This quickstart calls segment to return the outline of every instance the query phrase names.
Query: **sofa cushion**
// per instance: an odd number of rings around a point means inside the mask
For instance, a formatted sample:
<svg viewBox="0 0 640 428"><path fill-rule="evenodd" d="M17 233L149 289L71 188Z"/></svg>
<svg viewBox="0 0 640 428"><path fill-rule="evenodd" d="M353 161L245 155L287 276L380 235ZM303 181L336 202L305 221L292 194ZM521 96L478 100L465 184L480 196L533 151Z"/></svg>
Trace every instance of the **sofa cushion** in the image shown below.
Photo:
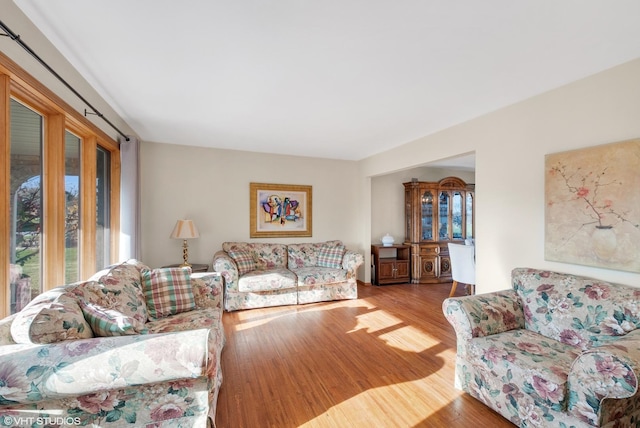
<svg viewBox="0 0 640 428"><path fill-rule="evenodd" d="M15 342L21 344L44 344L70 340L89 338L93 337L92 329L86 321L79 306L75 295L68 290L76 285L70 285L65 287L60 287L46 292L39 295L17 314L11 326L11 334Z"/></svg>
<svg viewBox="0 0 640 428"><path fill-rule="evenodd" d="M101 337L114 336L119 336L138 333L136 326L136 320L112 309L108 309L96 304L87 302L83 300L79 300L80 307L95 336Z"/></svg>
<svg viewBox="0 0 640 428"><path fill-rule="evenodd" d="M313 243L302 243L300 244L289 244L287 247L288 254L287 261L289 269L297 269L305 267L313 267L317 265L317 253L323 244Z"/></svg>
<svg viewBox="0 0 640 428"><path fill-rule="evenodd" d="M344 245L334 245L324 244L320 249L318 253L317 260L317 266L321 267L334 268L341 268L342 264L342 260L346 249Z"/></svg>
<svg viewBox="0 0 640 428"><path fill-rule="evenodd" d="M234 260L238 268L238 272L240 276L241 276L248 272L255 270L256 264L250 252L242 250L233 250L228 253L230 257Z"/></svg>
<svg viewBox="0 0 640 428"><path fill-rule="evenodd" d="M223 335L223 332L214 327L220 325L220 320L222 316L222 311L207 309L196 309L192 311L177 314L157 320L149 321L146 325L149 334L164 333L209 328L213 328L212 335Z"/></svg>
<svg viewBox="0 0 640 428"><path fill-rule="evenodd" d="M192 273L191 278L191 284L195 302L197 308L222 308L223 285L224 283L221 274L208 272L206 273Z"/></svg>
<svg viewBox="0 0 640 428"><path fill-rule="evenodd" d="M98 311L103 312L103 316L106 311L111 314L126 318L128 323L130 323L136 332L143 330L148 317L146 305L142 290L129 285L125 285L127 281L116 280L116 282L110 282L108 279L106 284L93 281L88 281L81 283L71 291L76 297L86 319L89 324L93 327L92 323ZM97 337L105 335L96 333ZM91 309L86 308L90 305Z"/></svg>
<svg viewBox="0 0 640 428"><path fill-rule="evenodd" d="M253 251L253 256L256 261L256 269L269 269L284 268L286 267L287 253L286 245L282 244L251 243Z"/></svg>
<svg viewBox="0 0 640 428"><path fill-rule="evenodd" d="M296 275L292 272L285 268L278 268L280 269L262 270L257 270L246 274L241 278L239 279L238 288L240 292L256 292L296 288Z"/></svg>
<svg viewBox="0 0 640 428"><path fill-rule="evenodd" d="M92 276L89 280L72 291L80 298L109 310L114 310L135 320L135 327L138 331L144 329L144 325L148 318L147 308L141 280L141 272L150 268L134 259L126 262L103 269Z"/></svg>
<svg viewBox="0 0 640 428"><path fill-rule="evenodd" d="M318 266L318 255L321 249L326 246L327 248L338 247L345 247L341 240L332 240L318 243L312 243L290 244L287 245L288 255L288 268L292 270L309 267L314 267ZM341 259L339 268L343 268L344 256L347 253L346 248Z"/></svg>
<svg viewBox="0 0 640 428"><path fill-rule="evenodd" d="M318 267L306 267L299 269L294 269L293 271L297 277L298 281L298 286L302 286L317 285L338 283L347 281L347 271L342 269Z"/></svg>
<svg viewBox="0 0 640 428"><path fill-rule="evenodd" d="M160 268L152 270L142 270L142 281L150 320L151 319L158 319L171 315L187 311L192 311L195 307L195 302L190 282L191 268Z"/></svg>
<svg viewBox="0 0 640 428"><path fill-rule="evenodd" d="M512 271L513 286L523 302L526 328L556 340L585 350L611 341L614 337L624 335L637 328L640 321L638 315L637 302L640 298L640 289L573 275L525 268L517 268Z"/></svg>
<svg viewBox="0 0 640 428"><path fill-rule="evenodd" d="M256 264L256 269L273 269L286 267L287 263L287 246L284 244L252 242L253 243L239 242L224 242L222 246L223 250L228 253L232 251L249 251Z"/></svg>
<svg viewBox="0 0 640 428"><path fill-rule="evenodd" d="M472 338L469 344L469 360L477 362L477 368L486 372L486 379L493 378L498 379L503 386L501 392L507 389L532 396L537 405L551 407L558 411L566 408L567 388L567 380L571 365L581 351L573 346L564 344L531 331L522 329L518 329L488 336Z"/></svg>

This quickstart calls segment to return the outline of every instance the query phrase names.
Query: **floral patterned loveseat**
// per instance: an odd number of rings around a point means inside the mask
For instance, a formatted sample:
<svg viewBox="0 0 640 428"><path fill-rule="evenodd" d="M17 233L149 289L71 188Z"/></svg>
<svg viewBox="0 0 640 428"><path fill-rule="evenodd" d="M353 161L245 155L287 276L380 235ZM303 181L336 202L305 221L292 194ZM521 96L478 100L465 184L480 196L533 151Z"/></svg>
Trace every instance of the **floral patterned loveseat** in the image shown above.
<svg viewBox="0 0 640 428"><path fill-rule="evenodd" d="M446 299L443 304L444 314L456 331L457 347L455 385L495 410L516 425L523 427L637 427L640 423L640 396L637 391L640 368L640 289L573 275L518 267L512 271L513 290Z"/></svg>
<svg viewBox="0 0 640 428"><path fill-rule="evenodd" d="M230 311L262 307L303 304L315 302L357 298L357 286L356 273L358 268L364 261L363 255L346 249L342 241L334 240L318 243L286 244L270 243L224 242L220 251L216 252L213 259L213 269L223 275L225 284L224 309Z"/></svg>
<svg viewBox="0 0 640 428"><path fill-rule="evenodd" d="M190 269L150 269L135 260L102 270L89 280L59 287L39 295L21 311L0 321L0 426L53 426L150 427L206 427L214 424L217 395L222 381L220 357L224 341L221 301L221 280L217 274L191 274Z"/></svg>

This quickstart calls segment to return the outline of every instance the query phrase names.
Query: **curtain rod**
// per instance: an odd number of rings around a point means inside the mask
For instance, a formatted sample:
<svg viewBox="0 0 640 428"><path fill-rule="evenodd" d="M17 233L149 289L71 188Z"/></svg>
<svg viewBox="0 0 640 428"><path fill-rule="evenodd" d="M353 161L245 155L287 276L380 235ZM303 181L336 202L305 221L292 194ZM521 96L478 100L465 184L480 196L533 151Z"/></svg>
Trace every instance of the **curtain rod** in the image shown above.
<svg viewBox="0 0 640 428"><path fill-rule="evenodd" d="M5 33L6 34L0 34L0 36L5 36L11 38L33 57L62 83L75 95L87 105L92 111L91 113L85 109L84 114L86 118L86 114L94 114L102 119L127 141L131 139L111 122L90 103L65 80L42 59L25 43L21 39L19 35L17 35L0 20L0 26Z"/></svg>

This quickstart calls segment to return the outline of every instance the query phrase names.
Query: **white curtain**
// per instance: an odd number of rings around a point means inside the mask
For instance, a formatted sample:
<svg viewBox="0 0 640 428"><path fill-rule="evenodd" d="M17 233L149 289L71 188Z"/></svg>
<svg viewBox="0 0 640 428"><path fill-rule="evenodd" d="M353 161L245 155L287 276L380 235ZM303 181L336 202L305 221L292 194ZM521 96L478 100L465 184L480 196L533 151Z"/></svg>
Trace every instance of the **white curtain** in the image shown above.
<svg viewBox="0 0 640 428"><path fill-rule="evenodd" d="M139 161L140 141L136 138L128 135L129 141L120 138L121 174L120 234L119 259L122 261L134 258L139 260L140 256L140 184Z"/></svg>

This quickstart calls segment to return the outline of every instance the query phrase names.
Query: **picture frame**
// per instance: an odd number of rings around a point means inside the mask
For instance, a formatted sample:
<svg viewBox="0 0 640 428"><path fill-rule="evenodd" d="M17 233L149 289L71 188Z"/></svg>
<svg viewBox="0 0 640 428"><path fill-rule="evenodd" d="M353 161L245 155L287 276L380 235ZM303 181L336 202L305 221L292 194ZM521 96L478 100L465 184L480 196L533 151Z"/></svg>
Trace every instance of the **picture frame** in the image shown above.
<svg viewBox="0 0 640 428"><path fill-rule="evenodd" d="M312 237L312 186L304 185L257 183L251 182L250 187L250 238L275 237Z"/></svg>
<svg viewBox="0 0 640 428"><path fill-rule="evenodd" d="M546 155L545 160L545 260L640 273L640 192L640 171L637 164L640 159L640 139L636 139Z"/></svg>

